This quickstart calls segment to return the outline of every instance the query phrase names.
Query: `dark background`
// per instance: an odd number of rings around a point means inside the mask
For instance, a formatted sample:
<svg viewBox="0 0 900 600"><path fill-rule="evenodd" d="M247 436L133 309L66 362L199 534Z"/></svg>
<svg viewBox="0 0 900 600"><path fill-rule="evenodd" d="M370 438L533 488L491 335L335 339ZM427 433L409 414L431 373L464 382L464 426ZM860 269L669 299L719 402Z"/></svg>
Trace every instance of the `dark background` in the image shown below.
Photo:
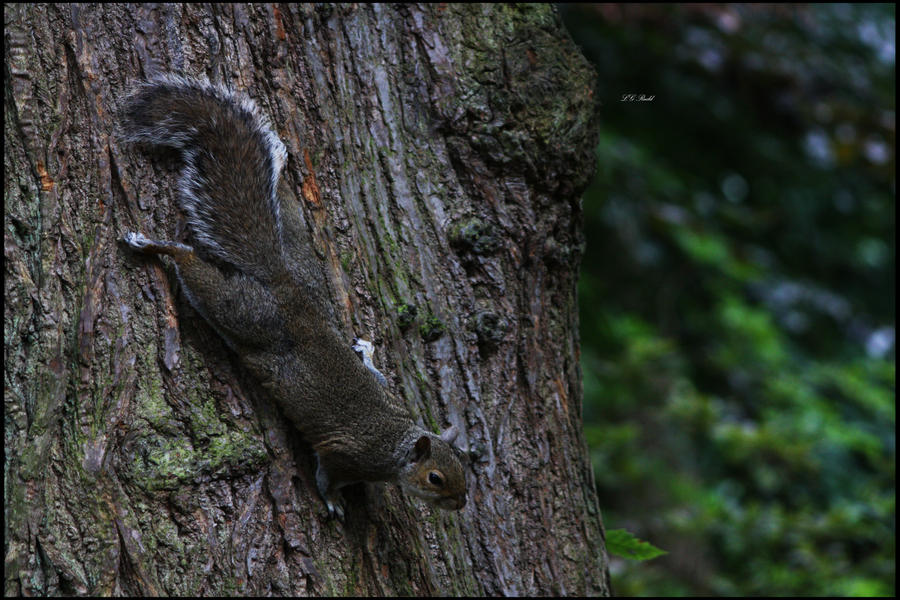
<svg viewBox="0 0 900 600"><path fill-rule="evenodd" d="M606 529L624 528L669 553L645 562L614 558L613 587L619 595L892 595L895 591L895 174L895 5L564 5L559 9L570 33L598 70L602 128L595 178L583 201L587 245L581 274L580 295L586 428ZM622 101L625 94L644 95L648 101Z"/></svg>

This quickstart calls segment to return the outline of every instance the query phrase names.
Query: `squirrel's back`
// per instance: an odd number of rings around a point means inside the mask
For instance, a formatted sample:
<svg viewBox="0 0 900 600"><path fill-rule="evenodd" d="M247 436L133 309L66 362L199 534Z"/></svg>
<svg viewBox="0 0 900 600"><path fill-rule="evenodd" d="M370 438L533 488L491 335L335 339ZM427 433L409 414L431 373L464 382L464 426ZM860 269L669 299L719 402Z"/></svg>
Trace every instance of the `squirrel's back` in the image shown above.
<svg viewBox="0 0 900 600"><path fill-rule="evenodd" d="M241 271L265 279L271 276L272 265L279 265L282 248L280 204L277 195L278 179L287 155L284 145L272 131L269 121L249 98L205 81L163 74L141 84L123 105L121 118L124 137L128 141L175 148L181 151L185 164L179 183L180 199L197 243L217 257L238 267Z"/></svg>

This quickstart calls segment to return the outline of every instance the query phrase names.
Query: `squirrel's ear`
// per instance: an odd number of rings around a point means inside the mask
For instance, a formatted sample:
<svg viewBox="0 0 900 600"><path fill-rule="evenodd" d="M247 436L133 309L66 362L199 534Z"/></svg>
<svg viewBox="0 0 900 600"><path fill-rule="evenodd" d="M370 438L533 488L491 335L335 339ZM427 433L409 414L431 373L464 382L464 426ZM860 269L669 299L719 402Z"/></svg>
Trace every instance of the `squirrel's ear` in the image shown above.
<svg viewBox="0 0 900 600"><path fill-rule="evenodd" d="M457 437L459 432L459 428L455 425L453 425L440 434L441 439L449 444L453 444Z"/></svg>
<svg viewBox="0 0 900 600"><path fill-rule="evenodd" d="M430 456L431 442L429 437L425 436L421 436L416 442L412 454L412 462L420 462L421 460L426 459Z"/></svg>

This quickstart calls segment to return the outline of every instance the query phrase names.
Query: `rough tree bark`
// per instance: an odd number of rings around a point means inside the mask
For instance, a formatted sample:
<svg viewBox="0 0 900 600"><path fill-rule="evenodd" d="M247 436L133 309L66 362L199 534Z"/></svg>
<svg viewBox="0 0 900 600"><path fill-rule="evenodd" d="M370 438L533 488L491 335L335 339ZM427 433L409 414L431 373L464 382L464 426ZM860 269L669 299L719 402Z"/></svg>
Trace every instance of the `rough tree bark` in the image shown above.
<svg viewBox="0 0 900 600"><path fill-rule="evenodd" d="M580 195L592 170L595 129L594 75L549 6L406 5L278 6L11 5L5 8L5 551L5 594L362 594L608 594L602 525L582 429L575 284L581 250ZM376 362L425 426L460 425L462 443L480 454L469 471L469 503L460 514L433 510L387 484L348 487L348 523L329 521L315 489L312 451L240 368L216 334L187 304L169 267L130 256L117 241L129 230L169 239L182 233L174 190L178 162L149 156L116 139L114 110L134 81L164 70L204 76L248 92L270 117L291 155L284 174L327 270L349 344L355 334L375 340Z"/></svg>

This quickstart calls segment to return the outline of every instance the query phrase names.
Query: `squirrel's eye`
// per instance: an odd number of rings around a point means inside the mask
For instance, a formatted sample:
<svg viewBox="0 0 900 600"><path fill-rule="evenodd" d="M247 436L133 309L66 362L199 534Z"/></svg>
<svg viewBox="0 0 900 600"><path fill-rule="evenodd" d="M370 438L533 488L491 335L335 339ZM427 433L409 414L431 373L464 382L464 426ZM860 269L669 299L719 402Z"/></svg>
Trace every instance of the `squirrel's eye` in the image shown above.
<svg viewBox="0 0 900 600"><path fill-rule="evenodd" d="M443 479L438 473L431 471L428 476L429 481L432 485L439 486L443 485Z"/></svg>

